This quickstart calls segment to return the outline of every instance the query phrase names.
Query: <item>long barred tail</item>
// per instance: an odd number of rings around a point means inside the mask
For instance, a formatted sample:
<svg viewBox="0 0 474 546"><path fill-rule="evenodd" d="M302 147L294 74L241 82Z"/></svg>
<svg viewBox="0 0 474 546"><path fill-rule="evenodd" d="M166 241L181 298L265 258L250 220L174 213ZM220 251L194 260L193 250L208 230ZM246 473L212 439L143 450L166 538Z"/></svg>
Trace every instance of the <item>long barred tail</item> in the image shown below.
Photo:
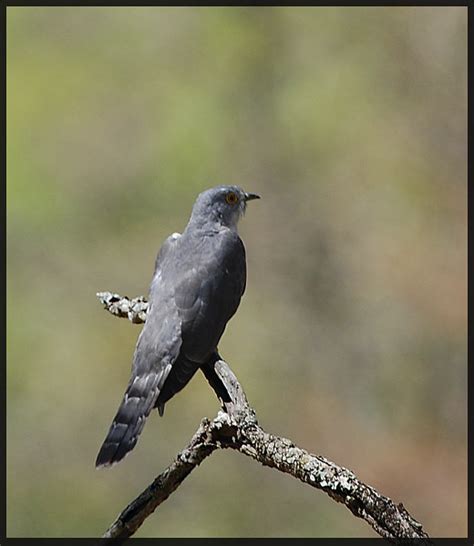
<svg viewBox="0 0 474 546"><path fill-rule="evenodd" d="M96 467L109 466L120 461L133 449L144 426L146 418L154 407L158 408L159 414L163 415L165 403L186 385L198 369L200 365L181 356L173 365L169 364L161 368L158 372L150 371L132 378L127 388L122 401L103 444L96 459Z"/></svg>
<svg viewBox="0 0 474 546"><path fill-rule="evenodd" d="M144 426L146 419L154 405L159 392L159 384L164 370L158 373L150 371L143 376L138 375L131 379L105 440L100 450L95 463L96 467L109 466L120 461L133 449Z"/></svg>

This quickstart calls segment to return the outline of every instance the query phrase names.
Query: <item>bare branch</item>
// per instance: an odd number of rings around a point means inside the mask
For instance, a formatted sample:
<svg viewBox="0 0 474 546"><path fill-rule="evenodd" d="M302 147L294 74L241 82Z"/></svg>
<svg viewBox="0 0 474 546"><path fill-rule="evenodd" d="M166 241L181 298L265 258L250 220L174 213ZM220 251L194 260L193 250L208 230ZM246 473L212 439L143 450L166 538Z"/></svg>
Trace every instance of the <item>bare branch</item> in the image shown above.
<svg viewBox="0 0 474 546"><path fill-rule="evenodd" d="M125 297L109 292L97 292L97 296L104 306L104 308L114 315L121 318L127 318L132 322L137 324L145 322L148 305L146 299L142 296L131 299L125 296Z"/></svg>
<svg viewBox="0 0 474 546"><path fill-rule="evenodd" d="M289 440L267 433L259 426L254 411L249 405L242 387L226 362L218 360L212 369L205 371L206 376L221 400L224 411L220 411L213 421L203 420L187 447L179 453L171 465L155 479L151 485L124 510L106 532L104 538L126 538L131 536L151 513L177 488L190 472L215 450L219 448L229 448L237 450L263 464L289 474L307 484L323 491L336 501L342 503L356 516L365 520L380 536L396 542L402 539L430 539L420 524L414 519L401 504L395 505L393 501L377 492L374 488L359 481L353 472L330 461L323 457L309 453ZM107 310L117 316L126 317L133 322L144 322L147 305L145 298L128 299L106 292L97 294ZM221 381L216 389L216 377Z"/></svg>
<svg viewBox="0 0 474 546"><path fill-rule="evenodd" d="M211 423L204 418L187 447L180 452L170 466L164 471L132 502L125 508L117 519L109 528L102 538L119 538L124 539L133 535L143 522L182 482L191 472L198 465L219 446L212 439L212 430L219 426L218 418Z"/></svg>

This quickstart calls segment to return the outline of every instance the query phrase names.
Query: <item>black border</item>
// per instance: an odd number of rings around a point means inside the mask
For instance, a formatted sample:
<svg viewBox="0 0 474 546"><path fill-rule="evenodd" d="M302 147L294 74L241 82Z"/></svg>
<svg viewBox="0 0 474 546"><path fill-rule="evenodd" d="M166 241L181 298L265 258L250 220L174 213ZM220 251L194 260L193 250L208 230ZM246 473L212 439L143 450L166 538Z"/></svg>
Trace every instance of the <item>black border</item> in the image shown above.
<svg viewBox="0 0 474 546"><path fill-rule="evenodd" d="M469 270L472 270L470 262L473 255L473 242L474 240L470 231L474 195L470 186L472 172L472 168L470 158L470 148L472 129L472 103L470 90L474 84L474 80L471 72L468 68L468 87L467 91L468 101L468 133L467 137L468 147L467 182L468 214L468 231L467 235L468 245L468 277L467 295L468 317L468 344L467 351L468 355L467 378L468 394L467 398L468 402L468 422L467 424L468 446L468 535L471 545L474 541L474 476L471 465L469 465L470 457L474 455L474 434L471 422L469 418L474 414L474 398L472 395L473 390L472 385L474 376L472 372L470 355L472 355L473 344L471 336L470 325L470 318L473 306L473 291L469 284ZM469 57L474 57L469 53L472 51L473 39L470 32L474 18L474 14L473 10L468 8L468 50L467 52L469 68Z"/></svg>
<svg viewBox="0 0 474 546"><path fill-rule="evenodd" d="M156 7L248 7L319 7L468 7L468 1L458 1L446 2L440 1L416 0L412 2L402 1L399 2L395 1L387 2L367 1L358 3L339 0L332 2L292 2L290 0L275 2L262 0L253 2L247 1L235 2L224 4L214 4L210 2L204 2L190 1L177 3L150 1L142 1L138 3L128 2L116 2L112 4L95 0L87 2L73 1L67 3L61 2L52 2L38 3L32 0L30 1L20 1L16 2L12 1L7 2L6 7Z"/></svg>
<svg viewBox="0 0 474 546"><path fill-rule="evenodd" d="M2 417L0 420L0 437L4 440L0 458L2 467L0 473L1 477L0 484L1 489L0 494L0 542L6 535L6 178L7 174L6 165L6 59L6 6L1 9L0 33L3 37L1 41L2 53L0 56L1 60L1 72L4 84L1 86L2 92L2 120L4 140L4 145L2 146L4 181L3 191L1 193L1 204L2 232L4 236L1 239L2 243L1 252L4 259L2 265L2 271L5 281L5 295L4 299L5 305L2 310L1 319L2 324L5 335L2 339L2 357L4 354L4 364L1 368L1 384L5 387L1 389L1 402Z"/></svg>
<svg viewBox="0 0 474 546"><path fill-rule="evenodd" d="M7 177L6 154L7 139L6 120L6 65L7 35L6 20L8 7L48 7L52 6L67 7L125 6L136 7L162 6L199 7L217 7L216 5L189 1L181 4L173 4L166 2L115 3L109 6L105 3L100 1L63 3L59 2L49 2L42 4L31 1L21 1L4 3L0 12L0 29L2 53L1 58L1 71L4 81L2 88L3 107L1 116L4 129L4 145L2 149L4 172L4 188L1 194L0 203L2 215L2 230L1 249L4 259L2 270L5 280L5 304L1 317L6 332L6 239L7 235L6 214L6 181ZM61 545L89 546L107 543L118 544L124 541L93 538L10 538L6 536L6 354L6 335L2 339L2 352L4 356L4 365L1 369L1 378L2 385L0 402L3 415L0 421L0 435L4 440L0 457L2 468L0 486L0 546L7 545L33 544L38 546ZM242 543L257 540L262 544L288 543L309 544L318 543L330 546L342 545L389 544L386 540L379 538L260 538L256 539L248 538L145 538L132 539L134 544L149 544L155 542L159 544L184 543L189 541L200 546L211 545L235 546ZM473 11L469 9L468 2L431 2L418 0L413 2L364 2L359 4L337 1L330 3L303 2L293 3L289 1L276 3L268 2L243 2L226 4L230 6L320 6L335 7L354 6L361 7L394 6L459 7L466 7L468 18L468 60L473 40L469 31L474 18ZM432 539L433 544L443 546L474 545L474 473L468 463L468 538L454 538ZM474 375L469 366L473 345L469 329L468 339L468 462L473 454L474 433L469 418L474 412L474 397L470 395ZM471 103L469 91L474 84L474 80L468 69L468 168L467 173L468 221L473 210L473 193L469 184L472 172L469 156L470 135L472 127ZM470 234L468 222L468 265L473 254L474 239ZM474 295L468 284L468 317L470 317ZM405 544L422 544L423 540L402 541Z"/></svg>

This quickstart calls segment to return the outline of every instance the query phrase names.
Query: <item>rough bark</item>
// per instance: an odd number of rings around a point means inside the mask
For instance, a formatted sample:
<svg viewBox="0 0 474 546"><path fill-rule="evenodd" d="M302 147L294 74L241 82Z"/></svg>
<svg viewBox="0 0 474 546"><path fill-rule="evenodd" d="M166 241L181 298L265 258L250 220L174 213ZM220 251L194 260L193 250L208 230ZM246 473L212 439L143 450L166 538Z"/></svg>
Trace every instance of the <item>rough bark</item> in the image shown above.
<svg viewBox="0 0 474 546"><path fill-rule="evenodd" d="M174 461L133 501L126 507L102 537L124 539L133 535L147 517L178 487L188 474L216 449L231 448L263 464L289 474L307 484L323 491L336 501L342 503L356 516L365 520L381 536L395 542L408 539L425 539L419 542L430 542L428 535L421 526L407 511L402 504L396 504L389 498L382 495L372 487L363 483L349 470L336 464L321 456L309 453L289 440L266 432L259 425L254 411L249 405L243 389L228 365L222 359L214 364L214 370L227 392L226 401L220 396L223 410L211 421L204 419L189 443L176 457ZM97 294L106 309L116 316L125 317L135 323L145 322L147 303L143 297L131 299L107 292ZM223 391L216 388L211 374L206 376L218 395Z"/></svg>

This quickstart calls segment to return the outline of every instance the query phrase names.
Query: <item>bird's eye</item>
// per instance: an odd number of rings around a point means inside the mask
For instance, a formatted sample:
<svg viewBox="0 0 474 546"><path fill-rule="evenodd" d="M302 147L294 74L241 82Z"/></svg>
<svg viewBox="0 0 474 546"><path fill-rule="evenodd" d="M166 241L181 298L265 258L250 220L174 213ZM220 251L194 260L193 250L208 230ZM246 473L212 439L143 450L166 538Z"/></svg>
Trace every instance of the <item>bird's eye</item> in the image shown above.
<svg viewBox="0 0 474 546"><path fill-rule="evenodd" d="M234 192L231 192L227 193L225 198L227 203L231 205L235 205L238 201L238 197L236 193Z"/></svg>

